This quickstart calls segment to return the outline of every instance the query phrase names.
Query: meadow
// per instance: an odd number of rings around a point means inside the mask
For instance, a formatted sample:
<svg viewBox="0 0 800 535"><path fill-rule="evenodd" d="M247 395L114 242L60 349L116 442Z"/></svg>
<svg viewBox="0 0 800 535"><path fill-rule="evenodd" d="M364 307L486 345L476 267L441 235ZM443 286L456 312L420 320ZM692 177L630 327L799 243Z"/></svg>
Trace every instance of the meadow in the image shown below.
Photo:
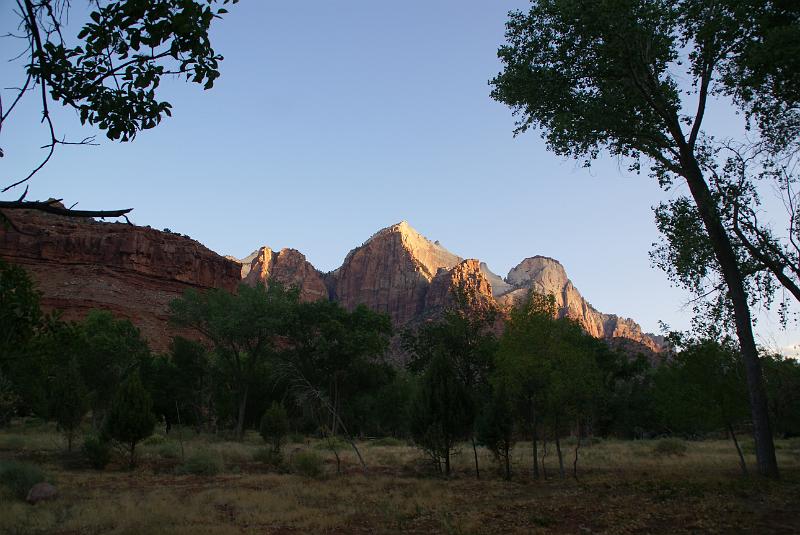
<svg viewBox="0 0 800 535"><path fill-rule="evenodd" d="M36 420L18 421L0 432L0 466L27 462L39 466L60 491L57 500L30 505L14 497L8 488L0 489L0 533L92 534L97 533L438 533L800 533L800 439L778 440L778 458L783 473L779 482L741 476L734 447L726 440L678 442L640 441L594 440L580 448L577 478L560 479L553 451L546 456L547 479L530 478L530 443L518 442L513 455L514 478L506 482L490 452L480 449L481 479L475 479L471 448L465 444L454 460L454 474L447 480L435 474L423 452L397 439L362 440L358 444L369 469L364 473L349 445L293 435L283 447L283 461L276 465L265 458L264 442L256 433L248 433L243 441L173 429L169 436L154 434L139 447L137 468L129 470L121 456L102 471L92 470L79 452L66 453L64 441L53 425ZM574 441L565 440L568 469L572 467ZM755 463L751 444L744 440L748 463ZM339 469L332 449L338 447Z"/></svg>

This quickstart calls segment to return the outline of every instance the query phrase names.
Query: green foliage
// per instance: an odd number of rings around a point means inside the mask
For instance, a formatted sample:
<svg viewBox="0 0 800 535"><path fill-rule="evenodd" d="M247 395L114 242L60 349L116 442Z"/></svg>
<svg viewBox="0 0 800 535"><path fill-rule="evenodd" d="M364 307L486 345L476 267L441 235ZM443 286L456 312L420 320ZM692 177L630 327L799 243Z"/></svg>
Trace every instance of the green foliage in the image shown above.
<svg viewBox="0 0 800 535"><path fill-rule="evenodd" d="M126 141L134 138L138 131L155 127L164 116L171 115L171 103L157 99L157 89L163 76L178 75L209 90L219 75L219 63L223 58L211 48L209 36L212 21L227 11L213 8L214 3L235 3L239 0L208 1L164 0L145 2L134 0L118 0L96 4L87 21L78 32L79 45L70 48L60 37L70 8L54 0L26 4L23 27L29 35L36 35L27 72L49 92L52 99L77 110L82 123L94 125L105 131L108 138ZM30 24L31 19L36 21L35 27Z"/></svg>
<svg viewBox="0 0 800 535"><path fill-rule="evenodd" d="M36 465L28 463L10 460L0 461L0 483L15 497L20 500L25 500L30 490L35 484L46 481L46 477L41 468Z"/></svg>
<svg viewBox="0 0 800 535"><path fill-rule="evenodd" d="M657 456L683 456L688 452L688 447L685 441L675 438L665 438L665 439L658 440L653 448L653 454Z"/></svg>
<svg viewBox="0 0 800 535"><path fill-rule="evenodd" d="M259 431L264 441L271 445L272 449L279 454L285 435L287 434L289 427L287 412L283 406L277 402L273 402L269 409L263 414L260 424Z"/></svg>
<svg viewBox="0 0 800 535"><path fill-rule="evenodd" d="M192 453L187 457L185 462L176 469L177 473L183 475L188 474L206 476L216 476L224 470L224 464L222 458L214 452L206 450L201 450Z"/></svg>
<svg viewBox="0 0 800 535"><path fill-rule="evenodd" d="M87 435L84 440L81 450L84 456L93 468L97 470L102 470L107 466L111 459L111 453L109 441L103 437L96 435Z"/></svg>
<svg viewBox="0 0 800 535"><path fill-rule="evenodd" d="M152 413L152 402L149 394L144 388L138 373L134 373L123 384L118 391L113 403L106 422L106 433L112 438L122 443L129 451L129 465L132 469L135 465L135 447L137 443L151 435L155 424L155 419Z"/></svg>
<svg viewBox="0 0 800 535"><path fill-rule="evenodd" d="M457 376L456 371L448 358L443 355L436 355L430 362L422 377L419 387L412 401L410 427L411 434L416 444L429 455L438 471L449 476L451 467L451 456L458 442L468 436L471 430L474 412L472 396Z"/></svg>
<svg viewBox="0 0 800 535"><path fill-rule="evenodd" d="M290 326L296 325L299 291L295 288L287 291L281 284L271 283L268 287L260 283L253 287L242 284L235 295L221 288L200 293L192 290L187 291L182 298L174 300L170 306L172 320L178 325L192 327L206 335L213 342L214 352L220 363L220 370L232 386L236 398L236 432L239 437L243 436L249 393L252 379L269 356L273 356L279 351L276 345L277 337L289 334Z"/></svg>
<svg viewBox="0 0 800 535"><path fill-rule="evenodd" d="M19 403L19 396L16 394L13 383L0 371L0 428L4 427L10 424L11 420L16 413L17 407Z"/></svg>
<svg viewBox="0 0 800 535"><path fill-rule="evenodd" d="M150 351L140 332L128 319L117 319L111 313L104 311L91 311L78 327L76 344L81 375L89 391L91 408L97 425L99 425L124 381L138 367L150 359Z"/></svg>
<svg viewBox="0 0 800 535"><path fill-rule="evenodd" d="M505 479L511 479L510 457L514 442L515 416L513 404L505 384L501 381L493 390L492 395L477 420L476 427L476 437L478 444L485 446L492 452L496 459L505 466Z"/></svg>
<svg viewBox="0 0 800 535"><path fill-rule="evenodd" d="M39 304L39 294L34 287L34 283L23 268L6 262L0 259L0 366L23 350L34 336L43 319Z"/></svg>
<svg viewBox="0 0 800 535"><path fill-rule="evenodd" d="M663 421L671 431L689 434L699 434L727 427L745 420L749 413L745 380L740 355L730 342L722 343L705 340L690 340L684 342L685 347L668 362L660 367L655 374L655 400Z"/></svg>
<svg viewBox="0 0 800 535"><path fill-rule="evenodd" d="M800 362L796 359L784 357L777 355L763 355L762 360L766 386L768 395L771 420L774 425L773 430L777 433L789 436L800 436Z"/></svg>
<svg viewBox="0 0 800 535"><path fill-rule="evenodd" d="M67 440L67 449L71 452L73 440L79 430L83 419L89 407L88 394L75 359L73 358L55 376L52 384L50 400L51 405L50 414L55 420Z"/></svg>
<svg viewBox="0 0 800 535"><path fill-rule="evenodd" d="M295 453L291 458L291 466L294 472L302 476L310 478L318 478L324 473L324 460L319 454L311 450L305 450Z"/></svg>

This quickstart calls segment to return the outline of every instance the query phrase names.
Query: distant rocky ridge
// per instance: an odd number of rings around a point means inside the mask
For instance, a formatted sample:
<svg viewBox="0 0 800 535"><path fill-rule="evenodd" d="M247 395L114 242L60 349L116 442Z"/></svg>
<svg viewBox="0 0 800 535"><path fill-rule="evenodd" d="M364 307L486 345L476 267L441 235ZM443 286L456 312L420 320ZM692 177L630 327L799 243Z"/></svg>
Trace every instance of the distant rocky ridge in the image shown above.
<svg viewBox="0 0 800 535"><path fill-rule="evenodd" d="M33 211L17 210L10 214L16 228L0 226L0 258L22 265L31 273L41 293L45 310L61 309L66 319L81 319L90 309L103 309L134 321L156 351L166 350L173 334L185 334L168 324L169 303L189 288L235 290L238 284L277 281L300 289L301 300L334 299L350 309L360 304L388 314L398 328L437 316L452 300L450 288L454 285L468 291L480 301L507 309L525 299L530 290L554 294L559 315L576 319L593 336L619 342L619 347L645 347L656 352L663 346L660 337L644 333L633 320L599 312L584 299L567 276L563 266L551 258L536 255L521 262L503 280L478 260L461 258L418 233L405 221L381 230L347 255L341 267L329 273L320 273L300 252L290 248L276 251L263 246L243 260L220 256L187 236L132 225L62 217Z"/></svg>
<svg viewBox="0 0 800 535"><path fill-rule="evenodd" d="M455 284L506 310L526 299L530 291L554 295L559 316L575 319L593 336L610 340L628 340L636 344L621 344L626 347L643 346L652 351L660 351L663 345L662 337L643 332L640 326L630 319L599 312L580 294L568 277L562 265L554 259L542 256L527 258L509 272L505 279L491 272L486 264L474 259L465 260L423 236L404 221L379 231L360 246L350 251L339 268L324 275L317 270L297 251L284 249L278 256L268 248L263 248L241 261L243 278L247 282L277 280L284 284L298 285L305 299L330 298L351 309L362 303L374 310L388 314L396 325L401 327L433 316L449 304L451 286ZM286 268L279 268L280 256L286 254ZM322 290L322 282L327 288L327 297ZM260 251L269 251L270 258Z"/></svg>
<svg viewBox="0 0 800 535"><path fill-rule="evenodd" d="M25 210L6 211L16 228L0 226L0 258L22 266L30 273L42 295L41 302L45 311L60 309L65 320L79 320L91 309L109 310L117 316L129 319L139 328L154 350L166 351L174 334L191 334L172 327L169 323L169 303L188 289L222 288L233 291L240 282L240 265L215 253L190 238L169 232L121 223L107 223L86 219L71 218Z"/></svg>

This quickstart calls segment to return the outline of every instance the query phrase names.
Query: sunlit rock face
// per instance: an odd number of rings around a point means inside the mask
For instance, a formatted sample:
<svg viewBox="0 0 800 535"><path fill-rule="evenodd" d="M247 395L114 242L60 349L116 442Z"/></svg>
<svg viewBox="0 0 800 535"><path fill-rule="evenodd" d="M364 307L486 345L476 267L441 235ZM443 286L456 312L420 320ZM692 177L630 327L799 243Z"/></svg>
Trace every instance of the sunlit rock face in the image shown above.
<svg viewBox="0 0 800 535"><path fill-rule="evenodd" d="M629 339L638 342L653 351L660 351L663 341L661 337L643 333L640 326L629 318L623 318L613 314L605 314L598 311L584 298L569 279L563 266L557 261L549 257L535 256L524 260L510 271L504 282L511 286L504 293L494 294L500 305L507 308L518 304L525 300L531 291L554 296L558 316L571 318L579 322L588 333L595 337L608 339L617 338Z"/></svg>
<svg viewBox="0 0 800 535"><path fill-rule="evenodd" d="M268 247L262 247L242 261L242 279L244 283L253 286L259 282L267 284L271 281L276 281L287 287L295 287L299 289L301 301L316 301L322 299L328 299L328 291L323 280L322 274L308 262L303 254L294 249L284 248L277 253ZM249 264L244 263L249 259Z"/></svg>
<svg viewBox="0 0 800 535"><path fill-rule="evenodd" d="M328 280L331 297L350 309L362 303L374 310L388 314L396 325L404 325L424 314L427 292L440 269L449 270L458 264L462 259L421 235L405 221L379 231L347 255L341 267L330 274Z"/></svg>
<svg viewBox="0 0 800 535"><path fill-rule="evenodd" d="M140 330L155 351L167 351L172 335L179 334L193 336L191 332L176 329L169 324L169 303L188 289L222 288L233 292L240 281L240 265L215 253L192 239L174 233L121 223L105 223L87 219L68 218L34 211L14 210L6 212L16 228L0 226L0 258L22 266L30 273L42 295L41 302L45 311L60 309L65 320L79 320L93 309L107 310L119 317L130 319Z"/></svg>
<svg viewBox="0 0 800 535"><path fill-rule="evenodd" d="M559 316L576 319L590 335L633 347L644 347L657 352L663 341L644 332L633 320L597 311L584 299L569 279L562 265L551 257L535 256L524 260L503 279L478 260L462 258L420 234L404 221L381 230L348 254L340 268L323 275L296 249L276 251L264 246L242 260L220 256L188 237L138 226L61 217L30 211L15 211L10 214L17 229L0 227L0 257L26 267L37 283L45 310L62 309L66 319L78 319L96 307L133 320L157 352L166 350L173 334L188 334L169 325L169 303L189 288L235 290L239 283L276 282L299 288L302 301L333 299L350 309L362 304L389 315L399 329L435 317L454 302L450 289L456 286L472 297L474 306L496 306L503 312L525 300L531 290L554 295Z"/></svg>
<svg viewBox="0 0 800 535"><path fill-rule="evenodd" d="M448 290L453 285L465 289L480 302L497 304L501 310L508 310L526 299L531 291L555 296L558 317L569 317L579 322L590 335L600 338L630 339L654 351L660 351L661 338L644 333L633 320L598 312L577 290L558 261L541 255L527 258L509 272L505 280L492 272L486 264L476 260L466 260L448 251L437 242L427 239L404 221L378 232L362 245L349 253L341 267L326 276L331 297L350 309L362 303L375 310L389 314L395 324L401 326L433 316L449 304Z"/></svg>

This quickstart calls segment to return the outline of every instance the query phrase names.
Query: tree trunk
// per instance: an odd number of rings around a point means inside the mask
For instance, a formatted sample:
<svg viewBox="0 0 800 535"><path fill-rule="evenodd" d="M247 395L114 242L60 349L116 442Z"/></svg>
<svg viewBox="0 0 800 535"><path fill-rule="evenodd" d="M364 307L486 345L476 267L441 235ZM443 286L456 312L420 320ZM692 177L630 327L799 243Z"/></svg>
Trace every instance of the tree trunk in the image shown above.
<svg viewBox="0 0 800 535"><path fill-rule="evenodd" d="M475 467L476 479L480 479L480 475L478 458L476 445L475 438L473 435L471 438L473 452L474 454L474 461Z"/></svg>
<svg viewBox="0 0 800 535"><path fill-rule="evenodd" d="M764 387L761 366L753 334L751 317L742 275L731 242L725 229L721 222L716 206L698 163L688 147L681 155L681 163L685 171L685 177L709 237L733 306L736 329L746 373L754 432L756 454L759 474L772 478L779 478L779 473L769 419L766 393Z"/></svg>
<svg viewBox="0 0 800 535"><path fill-rule="evenodd" d="M510 455L510 442L506 441L504 445L505 459L505 479L510 482L511 479Z"/></svg>
<svg viewBox="0 0 800 535"><path fill-rule="evenodd" d="M580 427L577 436L577 441L574 454L573 469L573 476L576 480L578 479L577 472L577 467L579 456L579 451L581 444L581 440Z"/></svg>
<svg viewBox="0 0 800 535"><path fill-rule="evenodd" d="M562 452L560 445L560 440L557 432L555 438L556 449L559 463L559 472L561 479L565 479L565 473L563 457Z"/></svg>
<svg viewBox="0 0 800 535"><path fill-rule="evenodd" d="M732 440L734 444L739 458L740 464L741 469L744 476L748 476L748 472L744 456L731 423L728 423L728 429Z"/></svg>
<svg viewBox="0 0 800 535"><path fill-rule="evenodd" d="M542 472L542 476L545 480L547 479L547 475L545 462L545 458L547 454L547 441L546 438L543 442L542 450L541 463Z"/></svg>
<svg viewBox="0 0 800 535"><path fill-rule="evenodd" d="M244 434L244 424L246 409L248 395L249 389L249 385L244 388L240 398L237 422L235 433L237 438L241 440Z"/></svg>
<svg viewBox="0 0 800 535"><path fill-rule="evenodd" d="M537 442L538 440L537 423L537 415L533 401L531 401L532 447L532 464L533 478L538 481L539 477L538 452Z"/></svg>

